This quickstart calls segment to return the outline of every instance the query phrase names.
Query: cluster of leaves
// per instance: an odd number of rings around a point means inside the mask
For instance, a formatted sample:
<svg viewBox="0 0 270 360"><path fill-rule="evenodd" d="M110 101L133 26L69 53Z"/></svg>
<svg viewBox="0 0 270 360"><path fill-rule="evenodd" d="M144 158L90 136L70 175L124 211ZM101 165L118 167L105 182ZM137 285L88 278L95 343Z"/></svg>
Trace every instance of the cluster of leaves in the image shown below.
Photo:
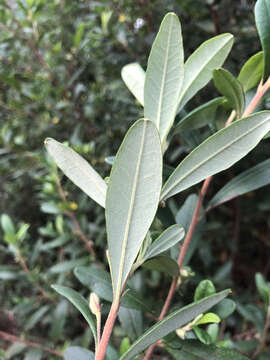
<svg viewBox="0 0 270 360"><path fill-rule="evenodd" d="M61 186L59 174L52 160L41 152L41 143L46 136L52 136L61 141L69 139L69 144L92 163L103 175L108 174L109 166L104 163L104 155L114 155L127 128L143 112L129 96L120 79L120 68L135 59L146 69L146 62L152 40L162 17L167 11L174 10L181 15L186 57L204 40L230 25L230 31L241 22L243 34L249 41L237 41L236 48L246 58L259 48L254 29L254 21L240 15L246 12L252 20L251 8L234 5L227 15L231 22L222 17L227 2L212 3L201 9L201 1L168 2L166 6L161 1L145 2L113 1L92 3L68 1L38 1L1 2L1 59L3 66L1 73L1 156L0 170L3 177L1 211L12 215L2 217L3 235L6 245L1 244L1 292L6 293L1 305L15 314L17 321L16 333L24 333L38 343L37 332L45 337L48 345L58 346L59 353L70 344L88 347L95 342L89 330L78 317L76 311L50 289L49 283L57 283L79 289L86 298L89 290L80 287L78 279L91 291L97 293L104 303L102 311L105 315L113 296L109 273L99 266L104 261L105 233L103 212L68 182ZM228 320L228 327L221 343L219 335L223 328L217 324L218 318L224 321L235 307L232 301L213 311L217 315L210 315L210 325L205 328L205 316L182 326L179 321L179 334L186 337L197 338L205 344L216 344L250 353L257 348L258 341L235 341L231 335L244 332L245 328L263 333L267 309L253 300L247 291L241 297L238 289L228 277L235 260L230 254L233 244L227 242L224 250L224 242L231 234L230 224L223 232L224 215L232 210L228 205L215 219L210 211L207 223L201 222L194 238L193 247L185 261L196 274L193 278L191 269L187 268L182 276L182 298L174 303L176 309L191 301L196 286L202 278L210 278L219 289L230 286L238 293L237 313ZM221 127L232 108L240 116L262 74L262 53L258 53L245 66L239 75L240 86L225 69L214 72L214 81L223 98L217 98L192 111L204 99L209 100L209 91L192 99L191 87L186 85L190 98L182 96L181 110L177 117L170 149L166 154L166 162L175 167L183 153L188 152ZM169 286L170 276L175 276L175 263L160 258L157 264L151 257L161 254L146 246L138 259L144 266L129 282L130 289L123 298L119 316L121 327L115 326L113 341L114 347L108 347L108 359L119 359L118 347L122 355L150 324L150 320L142 316L142 311L157 314L166 295L165 287L160 284L165 280ZM196 195L192 194L185 200L181 193L177 198L170 201L153 225L149 242L155 240L151 246L161 244L176 232L179 242L179 225L173 226L165 239L163 230L176 222L187 230L196 202ZM207 211L224 202L268 183L268 160L233 179L209 202ZM168 337L164 347L176 358L201 356L203 350L193 343L191 351L188 342L181 343L180 338ZM42 350L27 350L26 344L15 343L6 352L5 357L21 358L23 351L26 358L39 359L47 353ZM231 35L221 35L216 42L216 52L228 53L232 44ZM239 70L239 52L233 51L229 69ZM213 16L220 11L220 26L207 23L210 10ZM260 294L265 301L268 286L259 274ZM65 356L75 358L74 351L89 354L85 349L66 350ZM135 80L144 79L144 71L137 65L131 65L138 70ZM269 152L264 148L256 154L255 164ZM145 115L154 119L153 107L146 104ZM264 197L259 204L264 212L270 210ZM200 296L196 290L194 300L198 301L207 295L213 295L215 290ZM179 246L171 248L171 258L176 259ZM166 179L173 169L165 165L164 172ZM163 150L167 147L165 139L169 131L164 128ZM129 77L129 68L125 66L121 75ZM140 90L136 97L139 103L144 102ZM245 218L247 223L255 211L250 211ZM193 184L188 183L176 191L185 190ZM87 302L83 302L86 314L90 313ZM217 64L212 64L213 69L223 64L224 58ZM206 32L199 31L193 36L196 26ZM236 91L234 97L229 90L231 86ZM198 256L192 258L192 254L197 249ZM224 183L221 177L216 186ZM107 162L112 163L114 158L108 158ZM212 77L210 70L207 82ZM94 239L94 246L88 239ZM74 276L72 271L78 265ZM251 50L250 43L256 47ZM152 94L151 86L147 91ZM207 285L200 283L199 288Z"/></svg>

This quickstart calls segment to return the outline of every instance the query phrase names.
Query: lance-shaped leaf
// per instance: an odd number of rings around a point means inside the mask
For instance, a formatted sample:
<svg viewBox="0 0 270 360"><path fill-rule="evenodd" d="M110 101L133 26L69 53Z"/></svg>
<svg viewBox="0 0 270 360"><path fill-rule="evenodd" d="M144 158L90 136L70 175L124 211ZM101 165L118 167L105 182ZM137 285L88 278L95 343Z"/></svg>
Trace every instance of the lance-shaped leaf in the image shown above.
<svg viewBox="0 0 270 360"><path fill-rule="evenodd" d="M110 261L114 295L114 299L119 300L122 289L148 230L154 218L158 205L162 180L162 154L160 140L158 132L153 122L148 120L138 120L130 129L126 135L119 149L112 167L109 184L107 192L105 212L108 238L109 255Z"/></svg>
<svg viewBox="0 0 270 360"><path fill-rule="evenodd" d="M237 118L240 118L245 108L245 97L243 88L239 80L238 80L228 71L222 68L214 70L213 75L213 79L215 86L221 94L226 97L230 105L236 112Z"/></svg>
<svg viewBox="0 0 270 360"><path fill-rule="evenodd" d="M261 51L249 58L242 68L239 74L238 79L241 83L245 92L246 92L254 87L259 83L263 76L264 66L263 52Z"/></svg>
<svg viewBox="0 0 270 360"><path fill-rule="evenodd" d="M61 295L68 299L79 311L83 316L89 325L90 328L94 337L95 343L97 343L97 338L95 320L94 320L90 311L88 303L81 294L70 288L64 286L56 285L52 285L52 288Z"/></svg>
<svg viewBox="0 0 270 360"><path fill-rule="evenodd" d="M270 4L269 0L259 0L256 2L255 9L255 19L256 25L259 35L262 46L264 57L264 80L266 80L270 75Z"/></svg>
<svg viewBox="0 0 270 360"><path fill-rule="evenodd" d="M219 131L207 139L190 153L178 166L169 178L162 189L161 200L164 200L186 189L215 174L228 168L238 161L254 148L270 129L270 111L262 111L236 121L229 126Z"/></svg>
<svg viewBox="0 0 270 360"><path fill-rule="evenodd" d="M212 208L231 200L234 198L247 193L255 190L267 185L270 184L270 159L268 159L247 170L235 177L230 181L221 189L219 190L210 202L208 208Z"/></svg>
<svg viewBox="0 0 270 360"><path fill-rule="evenodd" d="M230 51L233 44L233 35L227 33L212 38L206 41L194 52L190 56L185 63L184 70L184 80L183 87L180 94L178 102L178 112L182 109L187 102L201 89L212 79L212 74L213 70L221 66L224 62Z"/></svg>
<svg viewBox="0 0 270 360"><path fill-rule="evenodd" d="M185 234L184 228L176 224L170 227L163 232L161 234L150 246L147 250L144 256L144 260L146 260L159 255L169 249L177 243L182 240Z"/></svg>
<svg viewBox="0 0 270 360"><path fill-rule="evenodd" d="M182 39L181 26L177 16L173 12L166 15L161 24L160 29L154 42L149 56L145 82L144 95L144 116L155 123L159 131L162 143L166 140L166 137L173 123L177 108L181 88L184 76L184 59Z"/></svg>
<svg viewBox="0 0 270 360"><path fill-rule="evenodd" d="M178 133L182 131L197 129L209 124L214 121L217 108L226 100L222 97L218 97L198 107L189 113L178 122L174 128L174 134Z"/></svg>
<svg viewBox="0 0 270 360"><path fill-rule="evenodd" d="M131 63L127 65L126 65L122 68L121 75L124 82L130 91L132 93L142 106L144 105L144 88L145 76L145 72L141 66L137 63Z"/></svg>
<svg viewBox="0 0 270 360"><path fill-rule="evenodd" d="M105 182L101 177L91 166L88 162L73 150L66 146L51 138L47 138L45 141L45 145L49 153L52 157L58 166L69 179L82 190L91 198L99 204L104 207L105 203L106 192L107 186Z"/></svg>
<svg viewBox="0 0 270 360"><path fill-rule="evenodd" d="M169 334L171 332L181 327L192 320L199 315L207 311L213 306L230 294L230 290L226 290L221 292L194 303L191 304L173 312L157 323L148 330L130 346L130 347L122 356L119 360L126 360L133 359L134 356L145 350L148 346Z"/></svg>

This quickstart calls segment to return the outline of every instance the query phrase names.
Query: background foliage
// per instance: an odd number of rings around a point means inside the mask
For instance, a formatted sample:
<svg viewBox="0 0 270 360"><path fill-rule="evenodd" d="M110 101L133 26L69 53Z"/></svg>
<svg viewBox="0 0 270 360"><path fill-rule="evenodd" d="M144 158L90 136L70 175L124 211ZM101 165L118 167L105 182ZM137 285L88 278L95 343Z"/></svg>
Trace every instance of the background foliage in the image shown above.
<svg viewBox="0 0 270 360"><path fill-rule="evenodd" d="M3 218L0 248L0 285L1 299L0 330L16 335L23 334L27 339L60 350L69 344L90 347L92 341L86 325L73 308L50 288L51 283L63 284L78 290L84 295L88 295L73 274L74 266L94 263L101 266L105 257L105 235L103 211L59 173L52 161L45 153L42 142L48 136L67 142L105 176L110 172L109 157L115 154L128 127L141 116L141 110L121 81L121 68L127 63L137 61L145 68L151 45L164 14L170 11L176 12L181 20L185 50L185 58L205 40L219 33L230 32L235 35L236 42L225 66L236 76L246 60L260 49L254 22L253 8L255 1L222 0L218 1L185 0L179 1L144 0L100 1L42 0L8 1L0 0L0 155L0 213L9 215ZM226 346L253 353L258 343L258 333L263 332L265 308L253 280L256 272L262 272L267 279L270 270L269 225L270 197L263 189L229 203L210 213L197 244L197 250L189 264L191 269L183 288L184 297L178 299L178 305L191 300L196 286L200 280L207 278L213 281L217 289L231 287L237 300L237 311L222 324L220 338ZM133 279L133 287L145 297L149 306L159 309L166 294L165 282L169 284L169 278L157 271L143 270ZM269 156L269 148L263 144L225 175L217 176L212 185L213 193L236 174ZM3 358L22 359L59 358L39 349L31 349L23 344L3 342ZM171 151L166 160L170 166L176 165L185 153L185 148L197 145L201 140L201 134L195 131L186 144L181 144L177 136L173 139ZM123 313L121 323L114 329L114 348L120 348L120 338L133 340L152 319L140 319L132 333L127 329L125 317ZM187 111L218 95L212 83L197 95L187 106ZM184 199L182 193L168 210L171 216L175 215ZM268 358L269 347L260 359ZM162 231L161 224L156 223L156 231ZM106 312L108 304L104 302L102 311ZM266 95L265 108L270 105ZM111 360L115 350L111 349Z"/></svg>

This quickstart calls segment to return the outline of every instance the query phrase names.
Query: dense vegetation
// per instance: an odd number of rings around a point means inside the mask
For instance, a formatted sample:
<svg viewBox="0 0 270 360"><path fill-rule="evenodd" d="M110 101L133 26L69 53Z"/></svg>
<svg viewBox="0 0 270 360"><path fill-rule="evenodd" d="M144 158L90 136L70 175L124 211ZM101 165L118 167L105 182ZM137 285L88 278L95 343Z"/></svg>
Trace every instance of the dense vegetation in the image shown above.
<svg viewBox="0 0 270 360"><path fill-rule="evenodd" d="M170 1L92 1L46 0L2 1L0 3L0 87L0 155L1 238L0 249L0 289L1 297L0 334L3 359L58 359L65 348L76 345L93 350L93 339L86 323L77 310L51 288L51 284L65 285L75 289L88 299L90 291L95 291L101 298L103 315L109 312L108 295L98 291L95 282L88 284L88 291L78 280L73 271L78 266L91 265L99 284L104 277L102 271L107 270L105 221L103 210L70 182L57 168L51 157L46 152L42 144L47 136L67 143L93 165L104 177L109 175L112 161L128 128L143 115L143 110L130 94L121 78L121 68L131 62L138 62L145 70L151 46L162 19L167 12L174 11L181 20L186 59L202 42L218 34L229 32L235 36L235 43L224 67L237 77L245 61L262 49L253 19L255 1L203 1L198 0ZM201 280L209 279L218 291L230 287L233 295L223 309L217 310L222 323L199 328L186 334L206 344L217 344L263 360L269 357L270 352L268 335L267 306L269 302L269 286L265 281L270 274L269 225L270 197L266 187L255 192L250 192L209 212L199 224L193 238L194 245L181 276L182 283L172 306L176 308L193 300L194 292ZM189 130L170 139L170 149L165 156L165 178L186 154L223 125L223 117L231 111L225 107L216 112L215 126ZM171 276L161 271L142 268L132 279L132 286L144 300L145 304L157 316L170 286ZM152 313L143 318L140 311L127 313L123 310L113 332L108 359L117 359L138 336L153 323ZM154 237L176 221L182 226L188 226L200 186L196 185L169 201L153 225ZM208 201L228 181L249 168L267 159L270 153L267 138L244 159L226 172L215 176L206 196ZM176 118L177 122L196 107L220 95L216 73L215 86L212 81L190 101ZM261 109L269 109L269 99L266 93L260 105ZM168 352L157 349L156 358L169 358ZM256 82L246 94L246 99L254 97ZM135 326L130 326L130 316L136 316ZM207 282L208 289L211 294L211 283ZM54 349L56 353L50 353L47 349Z"/></svg>

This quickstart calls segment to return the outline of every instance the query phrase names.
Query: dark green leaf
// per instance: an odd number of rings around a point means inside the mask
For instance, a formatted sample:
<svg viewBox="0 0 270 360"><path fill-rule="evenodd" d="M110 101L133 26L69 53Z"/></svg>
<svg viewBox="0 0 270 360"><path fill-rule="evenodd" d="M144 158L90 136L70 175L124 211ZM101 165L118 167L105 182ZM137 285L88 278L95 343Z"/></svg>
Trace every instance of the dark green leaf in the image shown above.
<svg viewBox="0 0 270 360"><path fill-rule="evenodd" d="M249 58L242 68L239 74L238 79L242 85L243 86L244 92L246 92L251 89L258 85L263 76L264 66L263 52L261 51Z"/></svg>
<svg viewBox="0 0 270 360"><path fill-rule="evenodd" d="M169 257L165 256L160 256L149 260L145 262L142 266L147 269L152 270L160 271L172 276L177 276L179 273L179 268L178 264L174 260Z"/></svg>
<svg viewBox="0 0 270 360"><path fill-rule="evenodd" d="M195 291L194 297L194 301L197 301L209 296L215 294L216 290L213 283L209 280L202 280L198 285Z"/></svg>

